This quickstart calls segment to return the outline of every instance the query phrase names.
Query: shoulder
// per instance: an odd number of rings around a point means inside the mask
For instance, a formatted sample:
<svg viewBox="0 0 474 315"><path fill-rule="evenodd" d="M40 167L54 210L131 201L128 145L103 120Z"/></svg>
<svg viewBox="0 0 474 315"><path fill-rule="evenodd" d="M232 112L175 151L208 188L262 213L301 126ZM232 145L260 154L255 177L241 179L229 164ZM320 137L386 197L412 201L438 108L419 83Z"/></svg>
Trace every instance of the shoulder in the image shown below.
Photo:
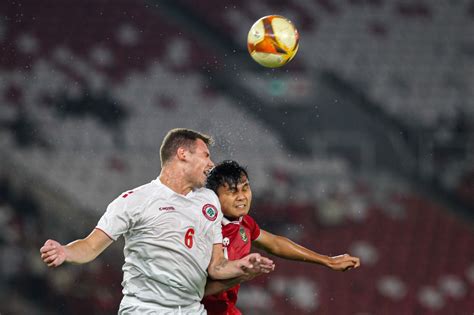
<svg viewBox="0 0 474 315"><path fill-rule="evenodd" d="M249 215L245 215L242 219L242 223L247 226L249 227L253 227L258 226L258 225L254 218L253 218Z"/></svg>
<svg viewBox="0 0 474 315"><path fill-rule="evenodd" d="M213 190L204 187L197 189L195 192L199 194L210 196L217 198L217 196L214 192Z"/></svg>
<svg viewBox="0 0 474 315"><path fill-rule="evenodd" d="M206 198L215 203L220 205L218 197L213 190L206 188L201 188L197 190L196 189L195 193Z"/></svg>
<svg viewBox="0 0 474 315"><path fill-rule="evenodd" d="M210 216L214 217L213 211L208 209L213 209L215 212L215 217L217 220L213 219L212 221L216 221L220 225L223 215L218 197L212 190L205 188L200 188L194 192L197 199L200 203L204 204L203 208L203 212L212 211L208 212Z"/></svg>
<svg viewBox="0 0 474 315"><path fill-rule="evenodd" d="M259 226L255 220L249 215L245 215L242 220L242 224L245 226L250 230L251 236L250 235L251 241L254 241L259 238L260 234L261 234L261 230Z"/></svg>
<svg viewBox="0 0 474 315"><path fill-rule="evenodd" d="M123 192L112 201L109 205L109 207L120 208L136 208L144 205L155 195L154 192L158 191L159 187L152 182L140 186Z"/></svg>

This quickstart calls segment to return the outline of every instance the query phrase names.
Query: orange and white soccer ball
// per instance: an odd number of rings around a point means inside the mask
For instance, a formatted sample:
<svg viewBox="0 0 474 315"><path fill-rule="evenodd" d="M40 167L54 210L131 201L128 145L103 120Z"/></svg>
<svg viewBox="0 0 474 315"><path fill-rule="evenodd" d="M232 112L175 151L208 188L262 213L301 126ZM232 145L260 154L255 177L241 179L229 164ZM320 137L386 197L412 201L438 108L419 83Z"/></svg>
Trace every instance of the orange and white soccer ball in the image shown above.
<svg viewBox="0 0 474 315"><path fill-rule="evenodd" d="M254 23L249 32L247 41L248 51L254 60L263 66L273 68L280 67L291 61L297 52L299 44L299 35L297 30L291 22L283 16L275 15L270 15L261 18Z"/></svg>

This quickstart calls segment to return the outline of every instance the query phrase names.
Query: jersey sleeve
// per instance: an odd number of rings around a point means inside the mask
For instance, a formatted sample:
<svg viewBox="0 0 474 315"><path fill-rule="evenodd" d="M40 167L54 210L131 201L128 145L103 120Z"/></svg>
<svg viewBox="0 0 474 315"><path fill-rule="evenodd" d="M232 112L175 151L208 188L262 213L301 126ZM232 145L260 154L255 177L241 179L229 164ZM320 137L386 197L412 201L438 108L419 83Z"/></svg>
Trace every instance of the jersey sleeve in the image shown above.
<svg viewBox="0 0 474 315"><path fill-rule="evenodd" d="M217 196L214 192L210 190L210 192L212 196L213 203L216 206L218 213L217 219L213 222L213 226L212 228L214 236L213 237L213 242L214 244L218 244L222 243L222 238L223 240L222 233L222 222L223 214L221 210L221 206L219 200Z"/></svg>
<svg viewBox="0 0 474 315"><path fill-rule="evenodd" d="M248 215L247 214L244 218L245 221L246 219L246 223L249 228L251 236L250 234L250 237L251 241L253 241L257 239L260 235L260 228L256 221L250 216Z"/></svg>
<svg viewBox="0 0 474 315"><path fill-rule="evenodd" d="M108 235L111 239L116 240L122 235L128 231L133 225L133 220L134 216L133 213L136 209L133 204L129 201L126 194L120 196L113 201L108 205L107 209L98 222L96 228L101 230ZM129 198L134 198L130 196Z"/></svg>
<svg viewBox="0 0 474 315"><path fill-rule="evenodd" d="M222 219L222 215L220 218L216 219L216 225L215 223L213 227L214 235L214 244L218 244L222 243L222 225L221 223Z"/></svg>

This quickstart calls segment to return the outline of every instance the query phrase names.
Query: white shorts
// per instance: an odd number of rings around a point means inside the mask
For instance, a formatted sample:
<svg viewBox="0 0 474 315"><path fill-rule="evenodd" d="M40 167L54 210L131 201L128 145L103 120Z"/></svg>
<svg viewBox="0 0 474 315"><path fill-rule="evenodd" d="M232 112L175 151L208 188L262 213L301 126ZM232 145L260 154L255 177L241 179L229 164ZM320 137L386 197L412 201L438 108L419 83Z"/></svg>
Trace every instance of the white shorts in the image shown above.
<svg viewBox="0 0 474 315"><path fill-rule="evenodd" d="M124 296L121 302L118 314L121 315L188 315L207 315L207 312L204 307L199 301L191 305L174 307L175 308L160 306L159 304L147 302L142 301L133 296Z"/></svg>

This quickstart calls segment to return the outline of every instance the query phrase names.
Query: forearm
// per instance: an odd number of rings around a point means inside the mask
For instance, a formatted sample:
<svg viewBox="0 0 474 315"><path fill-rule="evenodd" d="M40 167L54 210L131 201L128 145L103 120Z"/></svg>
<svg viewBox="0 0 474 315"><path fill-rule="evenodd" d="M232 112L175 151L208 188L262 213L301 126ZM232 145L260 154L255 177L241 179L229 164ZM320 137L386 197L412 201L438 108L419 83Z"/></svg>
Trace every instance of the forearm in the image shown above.
<svg viewBox="0 0 474 315"><path fill-rule="evenodd" d="M208 280L206 284L204 296L213 295L221 292L231 288L247 280L247 277L243 276L242 276L234 278L225 280L216 280L208 279Z"/></svg>
<svg viewBox="0 0 474 315"><path fill-rule="evenodd" d="M214 280L225 280L238 277L244 275L245 273L238 265L236 261L230 261L224 258L219 261L209 266L208 271L209 277Z"/></svg>
<svg viewBox="0 0 474 315"><path fill-rule="evenodd" d="M279 257L292 260L307 262L313 263L325 266L329 266L330 257L315 252L297 244L286 238L282 237L278 237L277 241L272 245L274 246L264 249L268 252Z"/></svg>
<svg viewBox="0 0 474 315"><path fill-rule="evenodd" d="M95 248L88 242L84 239L80 239L72 242L64 246L66 257L65 261L69 263L80 264L87 263L95 259L102 251L100 248Z"/></svg>

